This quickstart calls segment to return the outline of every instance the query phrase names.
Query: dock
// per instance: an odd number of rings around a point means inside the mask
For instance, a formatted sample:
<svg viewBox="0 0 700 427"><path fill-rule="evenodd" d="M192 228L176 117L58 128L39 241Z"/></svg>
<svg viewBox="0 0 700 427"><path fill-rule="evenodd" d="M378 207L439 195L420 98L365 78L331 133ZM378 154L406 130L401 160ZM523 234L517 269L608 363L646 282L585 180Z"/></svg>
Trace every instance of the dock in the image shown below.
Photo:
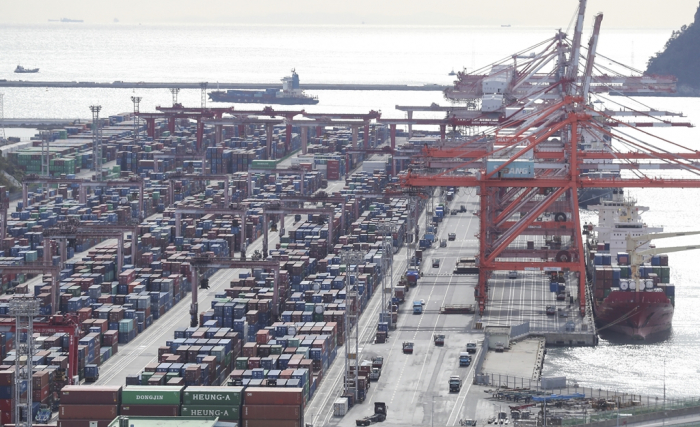
<svg viewBox="0 0 700 427"><path fill-rule="evenodd" d="M116 81L112 82L68 81L33 81L0 79L0 87L43 88L100 88L123 89L167 89L171 88L190 89L202 89L202 83L198 82L146 82L142 81L136 82ZM307 83L300 85L300 89L318 91L322 90L345 91L435 91L442 92L450 86L434 84L393 84L389 83L383 84L343 83ZM252 83L208 82L208 90L245 89L252 90L275 89L282 89L282 83Z"/></svg>

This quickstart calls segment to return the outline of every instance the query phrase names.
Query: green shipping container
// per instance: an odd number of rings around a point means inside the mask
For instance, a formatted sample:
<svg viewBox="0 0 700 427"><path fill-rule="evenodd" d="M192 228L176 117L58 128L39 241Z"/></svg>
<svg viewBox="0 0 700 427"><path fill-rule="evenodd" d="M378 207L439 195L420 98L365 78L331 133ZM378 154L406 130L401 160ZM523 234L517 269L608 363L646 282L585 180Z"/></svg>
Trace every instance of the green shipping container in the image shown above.
<svg viewBox="0 0 700 427"><path fill-rule="evenodd" d="M235 367L239 370L244 370L248 369L248 358L246 357L240 357L236 359Z"/></svg>
<svg viewBox="0 0 700 427"><path fill-rule="evenodd" d="M143 371L141 375L141 385L145 385L144 386L148 384L148 380L152 377L154 373L152 372L147 372Z"/></svg>
<svg viewBox="0 0 700 427"><path fill-rule="evenodd" d="M251 168L256 169L274 169L278 166L278 161L274 160L253 160L251 166Z"/></svg>
<svg viewBox="0 0 700 427"><path fill-rule="evenodd" d="M226 407L236 406L237 407L241 405L243 388L234 386L228 387L191 386L186 388L183 394L183 405L197 406L206 405L217 405L217 407L223 405Z"/></svg>
<svg viewBox="0 0 700 427"><path fill-rule="evenodd" d="M212 418L217 417L221 420L229 420L238 421L240 418L240 406L229 406L225 405L219 406L202 405L198 406L183 406L181 412L181 416L186 417L210 417Z"/></svg>
<svg viewBox="0 0 700 427"><path fill-rule="evenodd" d="M184 386L127 386L122 391L122 404L127 405L136 405L140 404L147 405L179 405L181 402L181 396Z"/></svg>

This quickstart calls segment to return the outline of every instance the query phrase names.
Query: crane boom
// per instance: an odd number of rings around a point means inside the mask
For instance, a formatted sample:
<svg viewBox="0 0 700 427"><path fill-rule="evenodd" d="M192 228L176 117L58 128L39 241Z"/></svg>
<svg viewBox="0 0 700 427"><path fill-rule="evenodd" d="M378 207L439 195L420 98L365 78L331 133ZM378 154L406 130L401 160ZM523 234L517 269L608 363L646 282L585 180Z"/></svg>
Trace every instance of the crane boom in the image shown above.
<svg viewBox="0 0 700 427"><path fill-rule="evenodd" d="M652 248L640 251L636 251L635 253L640 256L661 254L664 253L677 252L689 250L700 249L700 245L686 245L682 246L671 247L659 248Z"/></svg>
<svg viewBox="0 0 700 427"><path fill-rule="evenodd" d="M602 12L595 17L593 33L589 42L589 47L585 71L583 77L583 82L582 94L583 102L587 104L592 77L594 61L595 61L598 41L603 16Z"/></svg>
<svg viewBox="0 0 700 427"><path fill-rule="evenodd" d="M567 93L572 95L576 92L575 88L575 84L577 77L580 58L581 42L587 0L579 0L579 7L576 25L574 35L572 42L572 47L567 70L568 89Z"/></svg>
<svg viewBox="0 0 700 427"><path fill-rule="evenodd" d="M656 239L696 235L700 234L700 231L692 231L688 232L678 232L656 233L645 234L637 236L626 235L627 250L630 255L630 263L632 270L632 277L638 277L638 270L644 261L644 257L646 256L672 252L700 249L700 245L686 245L674 247L658 248L652 248L641 250L637 250L636 246L636 242Z"/></svg>

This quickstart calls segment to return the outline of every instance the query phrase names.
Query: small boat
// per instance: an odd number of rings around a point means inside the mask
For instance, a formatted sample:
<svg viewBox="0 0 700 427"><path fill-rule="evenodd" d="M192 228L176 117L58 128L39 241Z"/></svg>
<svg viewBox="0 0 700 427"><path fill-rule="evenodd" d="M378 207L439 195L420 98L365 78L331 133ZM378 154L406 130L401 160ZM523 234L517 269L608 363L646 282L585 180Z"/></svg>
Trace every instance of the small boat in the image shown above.
<svg viewBox="0 0 700 427"><path fill-rule="evenodd" d="M14 71L16 73L37 73L39 72L39 68L30 69L22 67L21 65L18 65Z"/></svg>
<svg viewBox="0 0 700 427"><path fill-rule="evenodd" d="M450 76L455 76L456 74L453 68L452 71L449 73L447 74Z"/></svg>

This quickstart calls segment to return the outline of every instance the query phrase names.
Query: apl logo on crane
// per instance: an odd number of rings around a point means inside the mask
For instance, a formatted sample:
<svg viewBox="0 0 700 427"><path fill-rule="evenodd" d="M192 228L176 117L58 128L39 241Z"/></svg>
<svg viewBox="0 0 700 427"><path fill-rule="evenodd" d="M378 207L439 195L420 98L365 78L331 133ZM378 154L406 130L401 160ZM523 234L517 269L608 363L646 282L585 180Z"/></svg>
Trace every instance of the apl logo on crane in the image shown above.
<svg viewBox="0 0 700 427"><path fill-rule="evenodd" d="M531 160L516 160L501 169L494 177L507 178L534 178L534 162ZM487 159L487 171L488 173L492 172L502 165L507 160L495 159Z"/></svg>

